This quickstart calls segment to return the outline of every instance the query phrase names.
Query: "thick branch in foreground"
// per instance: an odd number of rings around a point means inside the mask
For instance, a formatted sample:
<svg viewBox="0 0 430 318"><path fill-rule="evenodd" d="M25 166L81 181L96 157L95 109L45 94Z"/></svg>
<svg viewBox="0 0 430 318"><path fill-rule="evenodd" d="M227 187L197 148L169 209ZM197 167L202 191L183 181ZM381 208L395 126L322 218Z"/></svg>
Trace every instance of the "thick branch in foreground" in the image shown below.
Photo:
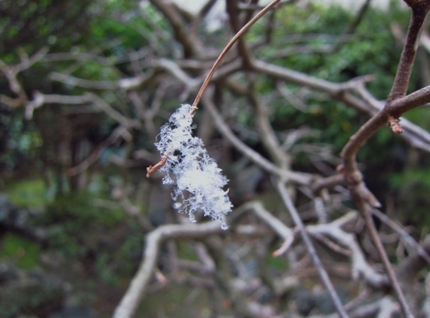
<svg viewBox="0 0 430 318"><path fill-rule="evenodd" d="M361 127L357 133L351 137L349 141L342 151L341 155L343 160L343 165L340 170L344 175L345 180L349 185L352 197L363 216L365 220L368 231L379 253L405 317L413 317L411 311L392 268L384 248L381 242L371 216L371 209L378 207L379 203L370 192L365 185L362 179L362 175L357 166L356 159L356 155L363 145L385 124L389 122L392 129L400 134L403 130L399 123L398 118L401 114L399 105L395 110L390 106L393 102L405 96L413 64L415 57L421 29L426 16L430 8L430 1L411 1L410 5L412 8L412 18L408 31L406 43L403 50L394 82L391 92L387 99L387 103L385 108L379 112Z"/></svg>
<svg viewBox="0 0 430 318"><path fill-rule="evenodd" d="M355 159L359 150L380 128L386 124L390 117L398 118L401 114L399 111L400 109L405 110L410 109L411 105L407 106L397 104L395 109L391 104L395 101L405 96L416 53L416 46L418 42L420 32L425 18L430 8L430 2L426 1L421 1L427 5L417 5L417 9L414 8L405 46L403 50L395 80L390 94L387 99L386 107L369 120L366 124L362 126L356 134L349 141L342 151L341 155L344 161L343 171L348 182L353 182L357 183L361 182L361 176L357 176L357 170ZM416 101L423 101L422 94L419 98L413 99L415 107L420 105ZM428 91L424 91L424 96L428 96ZM406 102L410 101L409 98Z"/></svg>

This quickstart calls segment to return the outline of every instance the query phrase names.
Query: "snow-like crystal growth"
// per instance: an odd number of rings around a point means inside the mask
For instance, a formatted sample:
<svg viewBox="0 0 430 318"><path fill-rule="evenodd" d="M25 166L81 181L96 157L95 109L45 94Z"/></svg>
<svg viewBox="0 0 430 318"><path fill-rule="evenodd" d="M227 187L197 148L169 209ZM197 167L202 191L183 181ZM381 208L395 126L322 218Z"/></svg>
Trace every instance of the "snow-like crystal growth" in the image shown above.
<svg viewBox="0 0 430 318"><path fill-rule="evenodd" d="M167 162L160 170L166 172L163 182L165 184L170 184L174 186L172 197L175 202L173 207L181 213L188 213L190 220L195 223L195 213L202 210L205 216L209 216L215 220L221 220L223 229L228 228L224 221L224 215L231 212L232 205L227 195L228 191L224 191L223 188L229 180L221 174L221 170L215 161L208 154L201 139L192 135L191 131L192 117L190 113L194 106L184 104L172 114L167 124L162 127L159 136L159 141L155 144L162 157L168 156Z"/></svg>

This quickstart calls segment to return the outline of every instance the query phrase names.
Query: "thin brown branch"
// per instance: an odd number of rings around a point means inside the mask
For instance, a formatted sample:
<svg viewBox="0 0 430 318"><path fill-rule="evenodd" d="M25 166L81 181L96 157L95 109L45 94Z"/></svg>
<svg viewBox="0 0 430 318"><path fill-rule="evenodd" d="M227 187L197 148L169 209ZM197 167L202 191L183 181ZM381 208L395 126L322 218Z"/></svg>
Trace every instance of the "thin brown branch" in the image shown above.
<svg viewBox="0 0 430 318"><path fill-rule="evenodd" d="M356 85L354 92L358 94L361 98L358 98L351 93L347 93L343 94L340 100L349 105L369 115L373 116L384 108L384 103L375 99L365 88L363 85ZM430 153L430 136L429 132L419 127L403 117L401 118L402 126L404 132L399 136L414 148ZM400 101L408 98L409 95L398 100ZM397 104L397 100L392 103L393 104ZM412 100L407 102L413 104Z"/></svg>
<svg viewBox="0 0 430 318"><path fill-rule="evenodd" d="M273 8L281 0L274 0L262 10L252 19L235 34L235 35L225 47L218 57L205 79L192 105L193 106L197 107L203 94L212 78L216 70L220 64L227 53L239 38L257 21L265 14Z"/></svg>
<svg viewBox="0 0 430 318"><path fill-rule="evenodd" d="M169 153L167 153L158 163L153 166L151 164L148 168L147 166L147 172L146 177L149 178L150 178L152 174L161 168L165 165L168 159L169 155Z"/></svg>
<svg viewBox="0 0 430 318"><path fill-rule="evenodd" d="M229 50L240 37L242 35L257 21L266 13L277 4L281 0L275 0L267 6L262 10L252 19L233 37L220 54L206 77L193 103L193 107L190 114L192 117L197 110L197 106L203 94L214 74L221 62L224 57ZM152 173L164 166L167 161L169 154L166 154L156 165L147 167L147 175L148 179ZM174 68L173 71L181 77L186 76L184 72L180 69ZM165 5L163 2L157 5ZM172 68L172 65L169 64L169 67ZM165 66L167 61L164 61Z"/></svg>
<svg viewBox="0 0 430 318"><path fill-rule="evenodd" d="M246 23L244 22L249 22L253 14L253 10L247 11L244 18L240 20L241 12L238 7L239 1L237 0L231 0L226 2L226 11L229 17L230 26L234 33L239 32L241 27ZM239 37L237 42L237 46L238 54L241 58L244 70L249 68L251 61L251 52L247 46L245 41L243 37ZM259 0L250 0L251 3L255 4Z"/></svg>

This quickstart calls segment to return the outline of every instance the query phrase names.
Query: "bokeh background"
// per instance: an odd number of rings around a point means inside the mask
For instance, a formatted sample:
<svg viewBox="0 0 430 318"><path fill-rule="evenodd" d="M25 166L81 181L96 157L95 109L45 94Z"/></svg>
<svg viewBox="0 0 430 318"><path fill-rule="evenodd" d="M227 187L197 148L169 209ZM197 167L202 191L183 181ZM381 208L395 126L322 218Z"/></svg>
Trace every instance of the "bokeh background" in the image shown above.
<svg viewBox="0 0 430 318"><path fill-rule="evenodd" d="M216 57L233 34L224 1L215 1L214 9L199 17L195 15L198 1L178 1L168 13L159 7L164 1L99 0L87 1L65 0L2 0L0 8L0 317L111 317L141 261L146 234L163 224L187 222L187 218L177 214L171 207L170 189L161 184L161 173L146 179L146 167L160 160L154 145L160 127L181 102L192 102L198 88L195 83L205 75ZM285 5L256 24L246 35L246 42L256 58L333 82L342 82L372 73L376 78L366 86L377 99L384 100L391 88L410 15L401 0L364 6L365 2L355 4L353 9L334 3L299 1ZM242 89L255 91L266 106L266 118L284 144L290 169L314 175L331 176L340 162L339 153L349 138L368 118L368 114L349 107L321 92L247 72L246 65L216 79L215 100L226 124L248 146L269 159L256 123L255 111ZM277 308L303 315L311 313L329 314L334 308L327 308L327 295L319 289L315 273L297 270L291 257L274 258L271 254L282 242L272 233L224 234L225 251L232 276L248 283L243 286L244 294L262 304L270 303ZM413 147L384 128L360 151L359 160L367 184L383 205L383 211L400 223L418 240L426 235L430 226L429 207L430 172L428 151ZM158 270L167 280L160 279L152 281L138 310L137 317L237 317L228 298L211 285L210 275L192 268L199 259L198 241L167 241L159 253ZM195 119L196 131L229 179L229 195L235 207L255 199L284 221L290 223L266 173L228 143L215 127L212 119L202 106ZM296 288L277 296L257 283L261 261L273 279L288 273L301 279ZM412 92L430 83L429 49L424 46L419 51L410 86ZM355 283L347 283L346 265L334 273L341 297L352 299L357 293ZM345 192L339 191L327 205L332 218L354 206ZM306 223L316 219L307 196L299 191L295 195L298 209ZM429 130L430 114L426 106L405 114L407 118L425 130ZM408 253L387 238L387 248L395 261ZM329 255L336 265L346 263L342 257ZM226 62L235 62L237 50L233 49ZM181 42L178 30L186 30L185 39ZM295 254L298 262L303 255L302 251ZM180 81L183 72L188 80ZM423 36L428 39L427 26Z"/></svg>

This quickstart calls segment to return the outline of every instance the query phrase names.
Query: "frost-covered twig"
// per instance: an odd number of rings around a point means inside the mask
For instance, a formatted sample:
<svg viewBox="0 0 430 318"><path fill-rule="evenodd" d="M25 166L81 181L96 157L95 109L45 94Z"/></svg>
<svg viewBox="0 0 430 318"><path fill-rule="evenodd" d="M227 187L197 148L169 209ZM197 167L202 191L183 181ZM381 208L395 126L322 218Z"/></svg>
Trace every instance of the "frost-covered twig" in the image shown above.
<svg viewBox="0 0 430 318"><path fill-rule="evenodd" d="M195 223L195 214L199 211L203 211L205 216L209 216L215 220L221 220L223 228L228 228L224 220L224 215L230 212L232 207L226 191L222 189L227 184L228 179L221 174L221 170L215 161L209 155L204 147L203 142L200 138L192 135L192 117L191 112L195 107L184 103L170 118L169 122L162 127L160 132L159 139L156 146L162 157L162 163L160 170L166 173L163 179L163 183L175 186L172 195L175 202L174 207L181 213L187 213L191 221ZM151 172L152 166L148 170L148 175Z"/></svg>

